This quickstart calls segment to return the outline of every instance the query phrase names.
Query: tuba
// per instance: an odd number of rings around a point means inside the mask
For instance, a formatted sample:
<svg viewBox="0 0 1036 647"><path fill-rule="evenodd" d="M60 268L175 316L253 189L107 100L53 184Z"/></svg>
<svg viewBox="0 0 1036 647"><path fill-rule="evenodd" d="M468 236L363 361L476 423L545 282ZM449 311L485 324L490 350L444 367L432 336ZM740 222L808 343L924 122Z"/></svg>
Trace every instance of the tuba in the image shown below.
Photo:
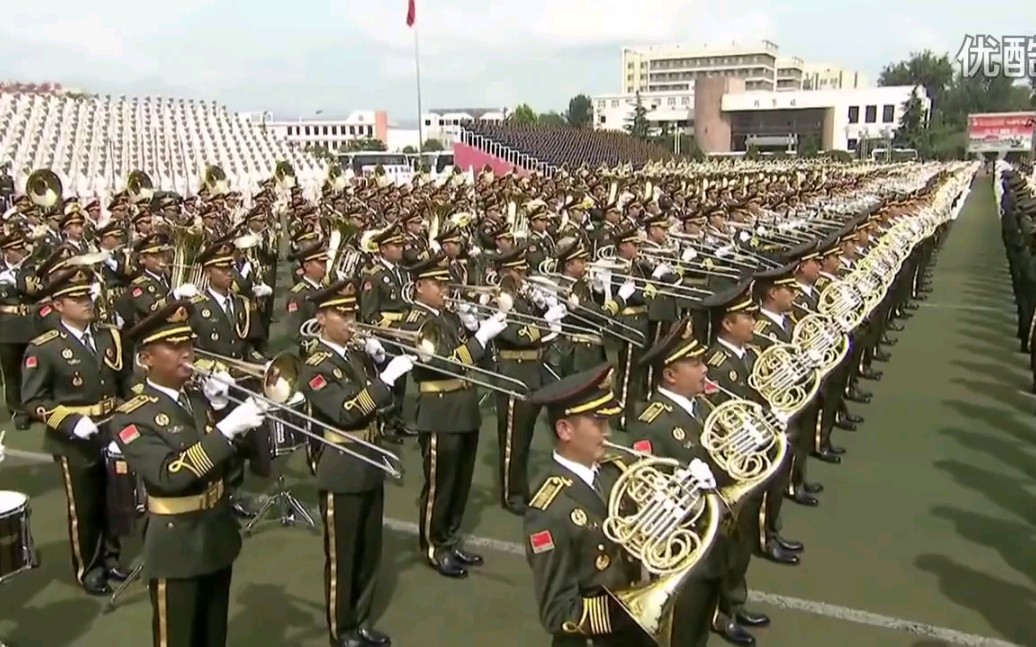
<svg viewBox="0 0 1036 647"><path fill-rule="evenodd" d="M279 161L276 165L274 173L274 179L278 188L282 190L289 190L295 187L297 183L295 172L291 164L286 161Z"/></svg>
<svg viewBox="0 0 1036 647"><path fill-rule="evenodd" d="M674 459L658 457L623 448L640 459L626 469L612 488L608 503L608 516L602 525L604 534L642 564L657 579L609 593L632 619L660 645L669 645L677 594L697 565L707 554L719 532L721 516L719 496L693 488L689 469Z"/></svg>
<svg viewBox="0 0 1036 647"><path fill-rule="evenodd" d="M225 194L229 191L229 182L223 169L216 165L207 165L202 177L202 188L212 196L217 196Z"/></svg>
<svg viewBox="0 0 1036 647"><path fill-rule="evenodd" d="M32 172L26 181L25 193L29 196L32 202L43 211L49 211L54 208L61 202L63 194L63 186L59 176L49 169L39 169Z"/></svg>
<svg viewBox="0 0 1036 647"><path fill-rule="evenodd" d="M126 182L126 190L130 200L134 204L139 204L150 201L154 194L154 186L152 181L148 174L141 170L132 170L128 176Z"/></svg>

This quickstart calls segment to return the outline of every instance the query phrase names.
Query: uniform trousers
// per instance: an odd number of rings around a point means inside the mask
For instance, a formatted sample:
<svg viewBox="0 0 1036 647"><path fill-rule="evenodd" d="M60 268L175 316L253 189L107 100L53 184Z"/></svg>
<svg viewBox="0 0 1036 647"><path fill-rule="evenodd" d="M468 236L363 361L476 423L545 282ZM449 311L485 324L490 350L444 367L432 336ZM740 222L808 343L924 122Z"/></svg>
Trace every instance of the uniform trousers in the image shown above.
<svg viewBox="0 0 1036 647"><path fill-rule="evenodd" d="M732 618L743 611L748 597L748 590L746 576L754 550L758 544L760 532L759 518L762 502L762 495L752 495L746 499L737 512L733 525L726 537L726 556L717 613Z"/></svg>
<svg viewBox="0 0 1036 647"><path fill-rule="evenodd" d="M4 402L12 417L23 412L20 389L21 389L21 367L27 344L0 343L0 366L4 379Z"/></svg>
<svg viewBox="0 0 1036 647"><path fill-rule="evenodd" d="M714 616L722 586L722 573L710 573L702 576L695 573L678 591L675 603L670 646L675 647L703 647L707 645ZM716 545L711 550L724 550L723 545ZM724 540L720 539L716 544L722 544Z"/></svg>
<svg viewBox="0 0 1036 647"><path fill-rule="evenodd" d="M791 495L804 486L807 480L807 472L808 456L813 447L815 432L820 422L821 410L821 398L819 388L815 399L791 422L798 427L797 435L790 441L792 445L788 450L792 455L791 459L790 478L787 493Z"/></svg>
<svg viewBox="0 0 1036 647"><path fill-rule="evenodd" d="M540 406L519 400L502 393L496 393L497 434L498 438L498 469L502 490L502 501L504 505L526 505L530 499L528 467L529 454Z"/></svg>
<svg viewBox="0 0 1036 647"><path fill-rule="evenodd" d="M77 582L82 585L87 576L119 563L120 542L107 526L106 495L107 475L104 463L99 461L88 464L79 464L61 456L53 456L60 467L67 508L67 525L70 544L73 573Z"/></svg>
<svg viewBox="0 0 1036 647"><path fill-rule="evenodd" d="M820 391L819 412L819 421L812 435L813 441L811 451L818 452L831 447L831 435L838 415L843 409L846 388L851 369L847 359L835 368L825 379Z"/></svg>
<svg viewBox="0 0 1036 647"><path fill-rule="evenodd" d="M227 643L228 614L232 565L216 572L188 579L152 579L147 582L153 613L152 621L153 647L224 647Z"/></svg>
<svg viewBox="0 0 1036 647"><path fill-rule="evenodd" d="M368 491L348 494L336 493L320 490L319 495L321 512L324 519L325 589L328 629L332 641L337 641L343 636L362 628L369 619L381 560L384 499L383 486Z"/></svg>
<svg viewBox="0 0 1036 647"><path fill-rule="evenodd" d="M781 518L781 512L786 493L791 482L792 462L794 454L794 445L798 440L799 430L793 427L797 422L793 420L789 429L789 446L778 470L771 476L762 494L762 505L759 517L758 548L765 551L768 541L780 533L782 527Z"/></svg>
<svg viewBox="0 0 1036 647"><path fill-rule="evenodd" d="M471 486L476 459L479 437L478 429L461 432L437 433L420 433L419 442L423 457L423 466L425 479L420 496L419 525L419 540L421 552L432 562L440 551L457 548L460 540L459 532Z"/></svg>

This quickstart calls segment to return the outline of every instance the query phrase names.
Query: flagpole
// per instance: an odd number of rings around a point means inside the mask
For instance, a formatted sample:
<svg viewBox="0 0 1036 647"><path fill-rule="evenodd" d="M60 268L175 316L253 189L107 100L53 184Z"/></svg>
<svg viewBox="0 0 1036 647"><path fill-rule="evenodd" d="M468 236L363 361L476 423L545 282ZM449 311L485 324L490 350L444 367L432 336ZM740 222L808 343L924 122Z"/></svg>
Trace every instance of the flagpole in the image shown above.
<svg viewBox="0 0 1036 647"><path fill-rule="evenodd" d="M416 80L416 93L418 116L418 132L419 136L418 147L418 170L420 167L424 141L423 130L423 117L421 84L418 27L415 21L412 27L414 34L414 49Z"/></svg>

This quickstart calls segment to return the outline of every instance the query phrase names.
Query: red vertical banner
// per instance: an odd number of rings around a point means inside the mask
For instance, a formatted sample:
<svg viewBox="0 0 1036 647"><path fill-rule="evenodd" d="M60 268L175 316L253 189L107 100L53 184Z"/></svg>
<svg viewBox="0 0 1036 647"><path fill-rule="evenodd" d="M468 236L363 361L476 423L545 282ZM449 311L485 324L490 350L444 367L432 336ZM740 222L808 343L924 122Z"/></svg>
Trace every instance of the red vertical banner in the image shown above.
<svg viewBox="0 0 1036 647"><path fill-rule="evenodd" d="M408 0L408 6L406 18L406 25L409 27L413 27L416 21L416 9L415 0Z"/></svg>

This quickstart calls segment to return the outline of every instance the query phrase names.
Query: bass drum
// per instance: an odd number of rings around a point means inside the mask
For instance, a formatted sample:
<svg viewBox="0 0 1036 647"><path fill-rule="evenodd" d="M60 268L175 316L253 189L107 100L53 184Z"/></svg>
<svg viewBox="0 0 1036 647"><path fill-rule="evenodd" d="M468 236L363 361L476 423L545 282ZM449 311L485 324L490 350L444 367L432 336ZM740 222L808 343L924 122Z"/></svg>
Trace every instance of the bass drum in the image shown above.
<svg viewBox="0 0 1036 647"><path fill-rule="evenodd" d="M40 566L30 525L31 509L28 495L13 491L0 491L0 582L26 571Z"/></svg>

